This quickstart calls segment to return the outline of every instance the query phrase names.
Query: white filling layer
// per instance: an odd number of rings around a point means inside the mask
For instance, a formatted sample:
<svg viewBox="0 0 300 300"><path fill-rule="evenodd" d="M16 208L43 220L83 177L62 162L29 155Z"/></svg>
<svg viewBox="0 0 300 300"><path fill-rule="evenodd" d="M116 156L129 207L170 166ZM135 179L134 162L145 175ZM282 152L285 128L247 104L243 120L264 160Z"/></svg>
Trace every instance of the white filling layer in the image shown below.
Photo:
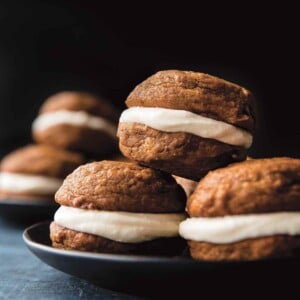
<svg viewBox="0 0 300 300"><path fill-rule="evenodd" d="M226 244L248 239L282 234L287 235L300 235L300 212L281 212L279 213L253 214L254 215L241 215L220 217L208 218L190 218L181 223L179 231L181 236L185 239L194 241L221 244Z"/></svg>
<svg viewBox="0 0 300 300"><path fill-rule="evenodd" d="M32 125L33 131L41 131L53 126L61 124L66 124L76 126L85 127L96 130L101 130L114 137L116 136L116 126L104 118L98 117L93 116L83 111L74 111L61 110L57 111L51 112L39 115L35 120Z"/></svg>
<svg viewBox="0 0 300 300"><path fill-rule="evenodd" d="M109 211L104 211L88 210L70 207L61 206L55 214L54 219L56 223L62 226L73 230L101 236L114 241L129 243L138 243L164 237L175 237L179 235L178 230L180 222L185 218L184 214L158 214L136 213Z"/></svg>
<svg viewBox="0 0 300 300"><path fill-rule="evenodd" d="M27 175L23 174L7 173L2 172L4 173L0 173L0 189L8 192L25 193L49 194L55 193L59 189L63 182L63 180L58 179L45 176Z"/></svg>
<svg viewBox="0 0 300 300"><path fill-rule="evenodd" d="M252 143L252 135L246 131L232 125L205 117L199 115L185 110L178 110L155 107L132 107L122 112L120 119L120 122L133 123L140 123L161 131L172 132L186 132L205 138L214 139L227 144L249 148Z"/></svg>

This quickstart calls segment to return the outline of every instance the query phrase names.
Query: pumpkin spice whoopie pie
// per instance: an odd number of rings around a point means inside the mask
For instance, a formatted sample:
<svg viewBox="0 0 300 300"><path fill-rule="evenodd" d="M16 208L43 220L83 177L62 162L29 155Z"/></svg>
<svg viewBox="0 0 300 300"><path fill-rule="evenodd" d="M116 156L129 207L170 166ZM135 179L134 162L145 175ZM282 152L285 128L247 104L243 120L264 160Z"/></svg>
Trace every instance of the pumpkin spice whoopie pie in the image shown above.
<svg viewBox="0 0 300 300"><path fill-rule="evenodd" d="M84 163L84 158L79 154L57 149L43 145L29 145L15 151L4 157L0 164L0 198L25 199L47 199L52 200L55 193L61 185L65 177L80 165Z"/></svg>
<svg viewBox="0 0 300 300"><path fill-rule="evenodd" d="M191 256L195 259L210 260L254 260L272 257L287 256L292 254L300 249L300 160L289 158L273 158L252 160L234 164L225 168L212 171L201 180L196 189L189 199L187 205L187 211L190 218L180 224L180 235L188 241Z"/></svg>
<svg viewBox="0 0 300 300"><path fill-rule="evenodd" d="M39 143L51 145L55 147L77 151L81 152L88 156L99 157L108 153L115 151L117 143L116 136L116 125L118 114L110 104L88 93L78 92L62 92L52 96L45 101L40 110L40 114L34 122L32 128L34 140Z"/></svg>
<svg viewBox="0 0 300 300"><path fill-rule="evenodd" d="M178 254L183 250L185 243L179 236L178 229L179 224L185 217L184 211L185 203L185 194L181 187L174 180L171 175L132 163L111 161L102 161L88 164L80 167L67 177L63 184L56 194L55 199L61 205L54 217L54 221L50 226L50 236L53 246L57 248L108 253L149 254L155 255Z"/></svg>
<svg viewBox="0 0 300 300"><path fill-rule="evenodd" d="M178 176L198 180L210 170L215 169L236 161L246 160L246 151L251 145L255 122L254 107L254 98L249 91L237 85L210 75L187 71L169 70L159 72L150 77L136 87L127 98L126 103L128 107L121 115L118 131L120 149L125 156L144 165L159 169Z"/></svg>

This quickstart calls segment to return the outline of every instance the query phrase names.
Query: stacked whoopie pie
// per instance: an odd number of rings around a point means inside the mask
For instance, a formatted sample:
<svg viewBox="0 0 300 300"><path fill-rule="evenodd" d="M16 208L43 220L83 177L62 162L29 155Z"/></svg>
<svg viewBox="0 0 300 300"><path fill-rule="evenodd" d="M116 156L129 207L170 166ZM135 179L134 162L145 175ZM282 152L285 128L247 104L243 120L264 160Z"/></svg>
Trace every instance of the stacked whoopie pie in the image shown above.
<svg viewBox="0 0 300 300"><path fill-rule="evenodd" d="M0 199L42 199L52 201L55 193L61 185L65 177L86 160L79 154L63 150L58 150L52 147L41 145L30 145L17 150L6 156L0 163Z"/></svg>
<svg viewBox="0 0 300 300"><path fill-rule="evenodd" d="M201 180L195 191L189 199L187 205L187 211L190 218L180 224L180 235L188 240L191 256L196 259L211 260L254 260L272 257L290 256L299 252L300 246L300 159L282 158L277 158L249 160L220 169L211 172Z"/></svg>
<svg viewBox="0 0 300 300"><path fill-rule="evenodd" d="M253 100L250 93L232 84L224 82L223 85L228 85L228 95L234 94L230 97L232 112L225 117L235 123L244 124L246 129L240 129L217 120L209 119L209 113L197 114L200 110L205 108L197 98L196 86L189 97L185 95L182 99L186 101L182 104L177 95L180 91L184 91L184 81L188 85L199 83L201 76L213 82L214 77L190 72L169 71L158 73L137 87L128 98L127 103L144 107L133 107L123 113L119 125L120 147L126 158L137 162L115 162L109 161L95 162L82 166L69 175L54 198L61 206L55 215L50 228L50 236L54 247L98 252L154 254L179 254L184 241L179 238L179 223L186 218L184 212L186 196L190 194L195 187L195 181L170 175L173 174L197 180L210 169L229 162L246 158L246 148L251 143L252 117L244 112L252 110ZM210 127L217 127L211 134L219 140L207 139L195 134L196 127L204 123L206 134L210 134ZM195 101L194 106L189 106L189 99ZM146 125L136 120L139 116L141 121L148 121ZM225 144L219 141L224 139L232 144ZM224 106L218 114L223 117ZM220 92L220 103L224 100ZM240 99L233 92L241 94ZM218 89L222 90L223 86L219 84ZM207 111L211 111L212 107L208 106ZM236 136L237 142L230 135ZM185 194L180 185L185 188ZM167 124L162 124L164 119ZM239 110L234 106L240 106ZM155 83L156 88L152 88Z"/></svg>
<svg viewBox="0 0 300 300"><path fill-rule="evenodd" d="M58 248L107 253L169 255L180 254L185 246L184 241L179 237L178 230L180 222L184 220L185 194L183 190L176 182L172 176L153 169L140 166L135 163L108 161L90 163L80 167L67 177L63 184L56 194L55 199L61 206L56 213L50 228L50 236L53 246Z"/></svg>
<svg viewBox="0 0 300 300"><path fill-rule="evenodd" d="M120 118L118 131L120 151L133 163L107 161L96 162L82 166L69 175L56 195L56 201L61 205L50 228L50 236L54 247L96 252L154 254L179 254L182 245L179 234L188 241L191 257L195 259L212 260L251 260L290 254L300 248L299 237L300 162L296 159L284 158L247 160L247 149L251 146L255 123L254 97L249 91L237 85L206 74L184 71L170 70L156 73L137 86L128 97L126 102L128 109L123 112ZM186 208L190 218L184 220L185 195L189 197ZM196 188L194 180L201 179ZM180 186L185 187L185 194Z"/></svg>
<svg viewBox="0 0 300 300"><path fill-rule="evenodd" d="M33 123L33 138L38 143L50 145L57 148L80 152L90 158L99 158L115 151L116 145L116 125L118 116L118 112L106 101L88 93L80 92L62 92L52 96L45 101L41 108L38 116Z"/></svg>
<svg viewBox="0 0 300 300"><path fill-rule="evenodd" d="M54 95L46 100L41 108L40 113L34 122L32 127L33 131L33 137L38 145L30 145L23 148L19 149L4 157L0 165L0 199L42 199L52 201L55 193L61 185L65 177L80 165L86 162L87 158L94 157L98 157L113 152L116 147L116 122L118 114L110 104L90 94L81 92L63 92Z"/></svg>
<svg viewBox="0 0 300 300"><path fill-rule="evenodd" d="M118 132L120 149L125 156L143 165L162 170L181 177L198 180L209 171L236 161L242 161L246 159L247 149L251 145L254 128L254 98L249 91L237 85L206 74L192 72L171 70L158 72L137 86L128 97L126 101L128 109L123 112L120 118Z"/></svg>

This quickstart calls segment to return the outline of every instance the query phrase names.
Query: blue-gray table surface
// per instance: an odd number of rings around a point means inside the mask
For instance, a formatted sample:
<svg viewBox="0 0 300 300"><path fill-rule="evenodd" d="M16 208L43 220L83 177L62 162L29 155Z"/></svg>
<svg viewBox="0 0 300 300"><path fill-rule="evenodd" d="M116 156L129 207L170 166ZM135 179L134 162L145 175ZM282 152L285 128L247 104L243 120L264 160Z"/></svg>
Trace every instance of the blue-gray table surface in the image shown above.
<svg viewBox="0 0 300 300"><path fill-rule="evenodd" d="M0 300L17 299L33 299L37 300L42 299L52 300L67 299L87 299L91 300L96 299L139 299L139 298L107 290L92 284L87 281L79 279L63 273L43 263L28 250L22 239L22 235L25 225L19 225L5 221L0 218Z"/></svg>

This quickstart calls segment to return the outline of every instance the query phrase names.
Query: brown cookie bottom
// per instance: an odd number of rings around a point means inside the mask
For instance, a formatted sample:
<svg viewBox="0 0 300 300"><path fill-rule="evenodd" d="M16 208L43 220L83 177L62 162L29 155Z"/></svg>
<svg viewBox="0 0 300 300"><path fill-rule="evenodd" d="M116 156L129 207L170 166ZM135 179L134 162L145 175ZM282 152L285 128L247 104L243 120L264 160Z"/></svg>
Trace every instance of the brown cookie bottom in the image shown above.
<svg viewBox="0 0 300 300"><path fill-rule="evenodd" d="M171 256L180 255L184 249L186 245L185 241L179 237L171 238L163 238L141 243L124 243L118 242L99 236L91 234L80 232L63 227L53 222L50 225L50 237L53 247L68 250L75 250L93 252L101 253L124 254L156 255Z"/></svg>
<svg viewBox="0 0 300 300"><path fill-rule="evenodd" d="M115 138L109 135L103 131L91 129L86 127L74 126L66 124L59 124L46 129L41 131L37 131L33 133L34 140L39 143L49 145L60 148L69 150L82 152L88 156L96 157L96 158L106 154L115 152L117 147L117 142Z"/></svg>
<svg viewBox="0 0 300 300"><path fill-rule="evenodd" d="M257 260L267 258L291 256L300 250L300 236L277 235L273 236L245 240L229 244L215 244L203 242L188 241L189 248L191 257L197 260L222 261L244 261Z"/></svg>
<svg viewBox="0 0 300 300"><path fill-rule="evenodd" d="M2 198L3 199L10 199L14 200L14 199L18 200L22 200L23 198L26 202L26 200L47 200L50 202L54 202L54 194L44 194L22 193L10 192L8 191L0 190L0 202Z"/></svg>
<svg viewBox="0 0 300 300"><path fill-rule="evenodd" d="M181 132L177 132L173 133L160 131L138 123L120 123L118 128L119 146L121 151L125 157L138 162L143 165L164 171L178 176L195 180L199 180L209 171L229 164L238 161L242 161L246 159L246 149L242 147L232 146L215 140L202 138L192 134Z"/></svg>

